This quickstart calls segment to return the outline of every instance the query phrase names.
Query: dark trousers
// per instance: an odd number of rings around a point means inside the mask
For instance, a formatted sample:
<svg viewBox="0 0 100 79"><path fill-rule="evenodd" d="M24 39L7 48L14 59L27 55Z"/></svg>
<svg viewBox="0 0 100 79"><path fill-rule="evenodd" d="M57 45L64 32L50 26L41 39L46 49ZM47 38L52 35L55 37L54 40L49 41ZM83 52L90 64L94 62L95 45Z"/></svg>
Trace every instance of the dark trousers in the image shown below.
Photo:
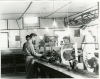
<svg viewBox="0 0 100 79"><path fill-rule="evenodd" d="M36 59L32 56L27 56L26 59L26 77L29 78L35 78L35 71L36 73L34 62L35 64Z"/></svg>

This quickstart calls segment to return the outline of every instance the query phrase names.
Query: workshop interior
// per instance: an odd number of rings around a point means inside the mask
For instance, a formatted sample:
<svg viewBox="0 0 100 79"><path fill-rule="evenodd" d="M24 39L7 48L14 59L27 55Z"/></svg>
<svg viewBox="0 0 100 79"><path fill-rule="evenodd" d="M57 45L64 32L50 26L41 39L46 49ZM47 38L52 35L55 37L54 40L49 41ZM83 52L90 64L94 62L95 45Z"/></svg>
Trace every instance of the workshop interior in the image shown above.
<svg viewBox="0 0 100 79"><path fill-rule="evenodd" d="M100 42L99 33L100 28L99 23L99 9L100 11L99 5L100 7L99 1L79 1L81 2L71 0L61 1L37 1L28 0L30 1L23 0L19 1L20 0L9 1L11 0L3 1L4 0L0 1L0 39L1 61L1 78L16 79L21 78L25 79L30 78L79 78L99 78L99 54L100 46L99 48Z"/></svg>

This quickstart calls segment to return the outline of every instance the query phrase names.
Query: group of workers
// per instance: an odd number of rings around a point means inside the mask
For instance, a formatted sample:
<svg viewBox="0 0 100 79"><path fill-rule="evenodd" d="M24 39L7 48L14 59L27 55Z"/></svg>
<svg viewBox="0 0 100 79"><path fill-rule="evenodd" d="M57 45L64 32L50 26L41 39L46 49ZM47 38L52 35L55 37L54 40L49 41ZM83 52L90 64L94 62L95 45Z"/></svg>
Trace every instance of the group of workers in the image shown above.
<svg viewBox="0 0 100 79"><path fill-rule="evenodd" d="M26 40L27 40L23 45L23 50L25 58L26 64L26 70L27 78L31 73L29 71L31 63L33 63L31 62L35 60L33 59L36 59L44 55L45 54L40 54L39 51L38 47L35 47L34 43L35 44L34 42L36 41L36 36L38 36L34 33L30 33L32 34L26 36ZM64 44L63 49L66 48L73 48L72 44L70 44L70 40L69 37L65 36L66 37L63 37ZM67 51L67 53L64 53L64 57L66 60L70 60L70 57L71 51ZM59 51L60 53L61 48ZM37 49L36 50L36 48L37 48Z"/></svg>
<svg viewBox="0 0 100 79"><path fill-rule="evenodd" d="M25 58L26 64L26 73L27 75L25 76L29 77L30 77L30 76L33 72L33 70L30 70L32 62L33 64L35 60L35 59L39 58L44 55L44 53L42 54L38 53L41 51L37 48L39 47L35 47L36 36L38 36L34 33L30 33L32 34L26 36L26 40L28 40L24 43L23 48L23 50ZM75 56L74 54L74 58L72 55L72 51L74 48L72 44L71 45L70 40L68 36L64 36L66 37L63 37L64 44L63 45L59 51L58 51L61 57L61 50L68 48L72 48L72 50L68 50L64 51L63 56L64 59L68 61L69 64L72 64L70 62L71 58L73 60L73 57L74 59L75 61ZM64 63L63 60L62 63Z"/></svg>
<svg viewBox="0 0 100 79"><path fill-rule="evenodd" d="M36 49L34 41L35 43L36 39L36 35L37 36L35 33L30 33L32 34L26 36L26 40L27 40L23 45L23 50L25 58L26 64L26 71L27 77L32 73L29 71L32 61L33 61L38 58L44 55L39 53L39 49L38 48ZM64 37L63 39L65 43L69 43L69 39L68 37ZM70 44L68 44L67 48L68 47L72 47L72 45ZM65 54L64 56L66 56ZM68 55L68 54L67 53L67 55Z"/></svg>

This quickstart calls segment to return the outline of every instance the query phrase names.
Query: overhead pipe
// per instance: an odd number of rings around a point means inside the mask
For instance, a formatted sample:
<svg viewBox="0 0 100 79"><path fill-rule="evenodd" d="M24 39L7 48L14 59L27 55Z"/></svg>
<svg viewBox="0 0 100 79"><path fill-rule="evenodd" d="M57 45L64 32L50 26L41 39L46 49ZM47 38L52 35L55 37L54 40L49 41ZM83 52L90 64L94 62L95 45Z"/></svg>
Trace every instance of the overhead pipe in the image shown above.
<svg viewBox="0 0 100 79"><path fill-rule="evenodd" d="M70 2L66 4L60 8L48 15L48 16L42 18L46 18L57 12L59 10L71 3L72 2Z"/></svg>
<svg viewBox="0 0 100 79"><path fill-rule="evenodd" d="M5 30L27 30L27 28L23 29L1 29L2 31ZM44 28L28 28L29 30L38 29L46 29ZM50 29L60 29L58 28L47 28ZM80 28L78 27L69 27L72 28ZM62 27L61 29L63 30L65 28Z"/></svg>
<svg viewBox="0 0 100 79"><path fill-rule="evenodd" d="M18 14L24 14L22 13L4 13L0 15L7 15ZM80 13L78 12L55 12L58 13ZM24 13L27 14L41 14L39 13ZM43 14L49 13L51 12L47 12L45 13L40 13Z"/></svg>
<svg viewBox="0 0 100 79"><path fill-rule="evenodd" d="M30 2L30 3L24 12L20 17L19 19L21 19L26 12L29 8L31 6L32 2Z"/></svg>

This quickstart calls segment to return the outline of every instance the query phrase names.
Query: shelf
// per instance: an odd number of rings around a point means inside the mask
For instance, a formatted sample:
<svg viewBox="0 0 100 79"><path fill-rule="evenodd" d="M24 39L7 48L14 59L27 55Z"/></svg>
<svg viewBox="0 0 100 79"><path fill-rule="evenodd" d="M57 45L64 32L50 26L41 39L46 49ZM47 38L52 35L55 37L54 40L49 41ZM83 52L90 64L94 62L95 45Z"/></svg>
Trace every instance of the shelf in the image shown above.
<svg viewBox="0 0 100 79"><path fill-rule="evenodd" d="M20 67L16 67L16 72L25 72L25 66L18 66Z"/></svg>
<svg viewBox="0 0 100 79"><path fill-rule="evenodd" d="M13 67L7 67L5 68L1 68L1 74L13 73L15 73L15 68Z"/></svg>
<svg viewBox="0 0 100 79"><path fill-rule="evenodd" d="M16 51L10 53L2 52L1 59L1 74L14 73L21 72L25 72L25 62L24 55L18 52L14 52Z"/></svg>
<svg viewBox="0 0 100 79"><path fill-rule="evenodd" d="M1 64L1 68L5 68L12 67L16 67L13 65L7 65L3 64L2 66Z"/></svg>
<svg viewBox="0 0 100 79"><path fill-rule="evenodd" d="M18 64L15 66L25 66L25 64Z"/></svg>

